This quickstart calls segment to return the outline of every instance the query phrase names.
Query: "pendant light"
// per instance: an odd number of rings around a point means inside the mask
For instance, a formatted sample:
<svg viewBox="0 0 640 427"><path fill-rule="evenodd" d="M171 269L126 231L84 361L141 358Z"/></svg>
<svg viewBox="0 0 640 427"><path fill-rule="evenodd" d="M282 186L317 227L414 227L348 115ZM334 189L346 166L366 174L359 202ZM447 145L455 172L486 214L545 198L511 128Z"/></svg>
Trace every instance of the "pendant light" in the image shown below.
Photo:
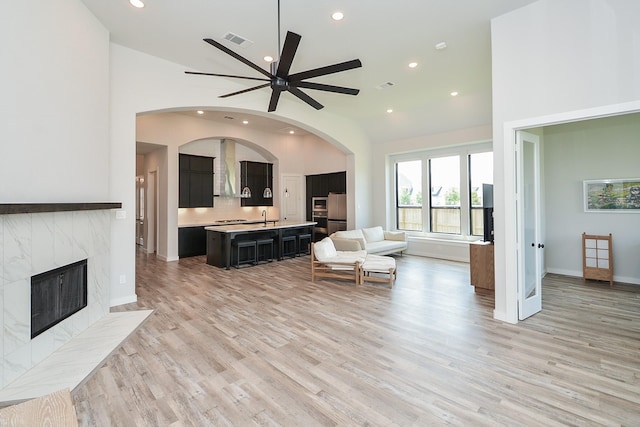
<svg viewBox="0 0 640 427"><path fill-rule="evenodd" d="M245 160L245 185L243 189L242 188L241 197L244 198L251 198L251 191L249 187L248 186L247 172L248 166L247 162Z"/></svg>
<svg viewBox="0 0 640 427"><path fill-rule="evenodd" d="M270 164L266 163L266 169L267 185L263 193L263 198L272 198L273 196L272 191L269 186L269 165Z"/></svg>

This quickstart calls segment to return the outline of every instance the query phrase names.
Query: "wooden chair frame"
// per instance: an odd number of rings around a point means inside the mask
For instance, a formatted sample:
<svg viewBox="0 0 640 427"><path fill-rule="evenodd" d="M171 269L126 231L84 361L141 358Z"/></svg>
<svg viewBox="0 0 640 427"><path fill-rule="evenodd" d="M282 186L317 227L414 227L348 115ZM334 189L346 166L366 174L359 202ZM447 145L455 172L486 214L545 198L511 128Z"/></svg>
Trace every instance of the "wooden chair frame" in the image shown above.
<svg viewBox="0 0 640 427"><path fill-rule="evenodd" d="M314 283L317 276L318 277L340 279L353 279L357 287L360 283L361 272L360 262L340 262L332 261L329 263L323 263L316 259L314 249L314 243L311 243L311 279Z"/></svg>

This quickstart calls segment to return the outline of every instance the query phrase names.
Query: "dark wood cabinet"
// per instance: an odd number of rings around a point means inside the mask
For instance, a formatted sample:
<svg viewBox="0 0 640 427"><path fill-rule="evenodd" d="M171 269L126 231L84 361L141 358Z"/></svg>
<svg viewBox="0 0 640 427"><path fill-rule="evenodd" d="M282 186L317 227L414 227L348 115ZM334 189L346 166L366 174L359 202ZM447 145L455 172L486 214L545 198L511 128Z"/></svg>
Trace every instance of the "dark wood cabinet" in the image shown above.
<svg viewBox="0 0 640 427"><path fill-rule="evenodd" d="M328 174L328 193L346 193L346 172L337 172L335 173Z"/></svg>
<svg viewBox="0 0 640 427"><path fill-rule="evenodd" d="M178 254L179 258L194 256L205 255L206 253L206 231L204 226L199 226L195 227L182 227L178 229Z"/></svg>
<svg viewBox="0 0 640 427"><path fill-rule="evenodd" d="M327 197L329 193L346 193L346 171L332 173L309 175L306 176L306 204L307 220L311 220L312 202L312 197Z"/></svg>
<svg viewBox="0 0 640 427"><path fill-rule="evenodd" d="M273 183L273 165L269 163L246 161L240 161L241 179L240 191L247 185L251 191L251 198L241 198L241 206L273 206L273 198L263 198L264 189L268 186L274 192Z"/></svg>
<svg viewBox="0 0 640 427"><path fill-rule="evenodd" d="M184 208L207 207L214 207L214 202L213 196L214 190L214 158L210 157L181 154L179 156L179 207Z"/></svg>

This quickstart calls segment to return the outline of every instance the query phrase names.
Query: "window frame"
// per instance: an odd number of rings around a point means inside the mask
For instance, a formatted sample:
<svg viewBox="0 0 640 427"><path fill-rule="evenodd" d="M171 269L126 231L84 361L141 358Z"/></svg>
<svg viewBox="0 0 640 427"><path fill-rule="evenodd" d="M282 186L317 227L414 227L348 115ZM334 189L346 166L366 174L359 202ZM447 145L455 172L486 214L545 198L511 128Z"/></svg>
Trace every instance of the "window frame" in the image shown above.
<svg viewBox="0 0 640 427"><path fill-rule="evenodd" d="M390 213L392 217L390 222L395 225L398 230L404 231L409 235L448 240L476 241L481 240L483 236L471 235L471 200L470 165L469 156L476 153L493 152L492 142L484 142L461 145L450 147L424 150L408 153L389 155L389 166L390 188L392 192L387 198L392 207ZM425 197L425 189L431 190L429 163L430 159L459 155L460 165L460 234L430 232L431 210L431 197ZM422 186L423 190L422 205L422 231L403 230L398 227L398 212L397 163L420 160L422 164Z"/></svg>

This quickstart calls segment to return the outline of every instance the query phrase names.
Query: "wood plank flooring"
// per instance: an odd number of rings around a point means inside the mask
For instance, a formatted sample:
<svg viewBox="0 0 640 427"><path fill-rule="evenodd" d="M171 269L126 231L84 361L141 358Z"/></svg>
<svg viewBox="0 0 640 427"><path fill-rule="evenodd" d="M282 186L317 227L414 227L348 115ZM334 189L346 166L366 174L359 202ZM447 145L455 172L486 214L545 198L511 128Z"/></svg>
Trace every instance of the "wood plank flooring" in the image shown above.
<svg viewBox="0 0 640 427"><path fill-rule="evenodd" d="M93 376L73 393L80 426L429 426L433 425L504 426L640 426L640 286L616 284L612 289L608 284L550 275L543 284L543 311L516 326L492 320L493 295L476 293L469 284L468 264L408 256L398 257L398 278L393 290L384 284L368 284L355 288L352 281L328 280L311 283L309 256L237 270L224 270L206 265L202 256L165 264L151 256L137 254L137 302L117 309L151 308L156 310L142 327Z"/></svg>

